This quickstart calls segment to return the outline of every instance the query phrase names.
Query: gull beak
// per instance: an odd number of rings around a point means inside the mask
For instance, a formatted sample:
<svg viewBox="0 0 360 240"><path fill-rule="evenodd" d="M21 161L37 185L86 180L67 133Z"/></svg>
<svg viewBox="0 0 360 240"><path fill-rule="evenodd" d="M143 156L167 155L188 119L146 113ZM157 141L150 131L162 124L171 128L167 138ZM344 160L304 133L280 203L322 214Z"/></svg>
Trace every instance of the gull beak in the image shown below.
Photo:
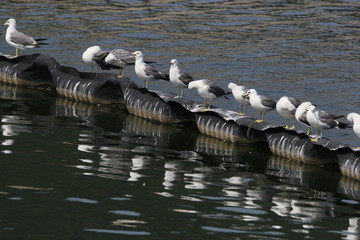
<svg viewBox="0 0 360 240"><path fill-rule="evenodd" d="M242 97L245 99L249 99L249 93L246 93L242 94Z"/></svg>

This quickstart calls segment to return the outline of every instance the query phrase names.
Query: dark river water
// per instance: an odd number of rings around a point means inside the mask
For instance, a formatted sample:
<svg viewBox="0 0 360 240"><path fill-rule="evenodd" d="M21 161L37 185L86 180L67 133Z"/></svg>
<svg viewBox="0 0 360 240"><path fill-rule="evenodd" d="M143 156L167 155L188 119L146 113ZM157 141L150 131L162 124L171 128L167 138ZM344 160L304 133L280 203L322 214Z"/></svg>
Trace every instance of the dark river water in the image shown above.
<svg viewBox="0 0 360 240"><path fill-rule="evenodd" d="M122 109L85 104L65 99L51 92L0 85L0 116L1 120L0 155L0 239L212 239L360 239L360 182L342 177L338 169L301 164L272 155L265 145L236 145L202 135L187 126L163 125L132 116ZM39 49L22 51L22 54L41 53L50 55L62 64L75 67L83 72L91 69L81 61L82 52L89 46L98 45L107 50L118 48L143 51L145 58L155 61L158 69L168 71L168 62L176 57L182 69L192 74L196 79L209 78L225 88L230 81L237 82L277 99L285 95L313 102L321 109L337 114L360 112L359 80L360 32L360 2L356 0L332 1L283 0L275 1L160 0L156 1L85 0L59 1L2 0L0 11L4 23L10 16L18 20L18 29L36 37L46 37L49 44ZM360 142L351 130L325 130L325 136L335 141L358 146ZM150 82L150 89L176 93L177 89L167 82ZM233 100L219 99L214 102L216 106L237 111L241 107ZM5 43L5 26L1 34L0 52L15 54L15 50ZM283 120L274 112L267 115L268 122L282 124ZM185 98L202 101L196 93L185 90ZM130 67L126 74L137 83L142 84ZM257 113L249 109L249 115L257 117Z"/></svg>

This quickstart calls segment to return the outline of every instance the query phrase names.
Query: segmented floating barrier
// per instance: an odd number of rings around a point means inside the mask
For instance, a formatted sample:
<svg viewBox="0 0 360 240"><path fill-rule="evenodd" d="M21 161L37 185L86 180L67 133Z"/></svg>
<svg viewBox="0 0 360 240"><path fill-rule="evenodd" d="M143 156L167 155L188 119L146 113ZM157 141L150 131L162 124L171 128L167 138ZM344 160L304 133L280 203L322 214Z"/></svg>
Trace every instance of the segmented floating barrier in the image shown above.
<svg viewBox="0 0 360 240"><path fill-rule="evenodd" d="M176 98L172 95L167 93L150 91L139 87L128 78L117 78L114 74L104 73L92 73L80 72L74 68L60 65L56 60L48 56L39 54L34 54L12 58L0 55L0 82L13 85L20 85L36 87L47 86L55 89L58 94L70 99L95 104L120 105L126 108L131 114L150 120L171 124L178 124L191 123L195 125L200 133L237 144L250 144L254 143L267 145L271 152L276 155L304 163L319 165L330 164L337 164L344 176L360 180L360 153L350 146L336 143L324 138L317 142L312 142L306 134L292 130L288 130L281 126L264 123L256 123L253 118L246 116L239 116L236 112L215 108L208 111L202 111L198 103L182 98Z"/></svg>

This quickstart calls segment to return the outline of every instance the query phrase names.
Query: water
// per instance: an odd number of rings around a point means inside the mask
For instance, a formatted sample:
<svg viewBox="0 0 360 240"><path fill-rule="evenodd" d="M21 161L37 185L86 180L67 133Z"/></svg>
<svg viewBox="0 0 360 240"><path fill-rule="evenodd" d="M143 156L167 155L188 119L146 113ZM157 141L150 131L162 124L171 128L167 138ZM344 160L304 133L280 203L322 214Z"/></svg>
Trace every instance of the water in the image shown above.
<svg viewBox="0 0 360 240"><path fill-rule="evenodd" d="M0 114L2 134L0 138L0 239L210 239L360 239L359 182L342 177L338 169L311 166L272 156L265 146L236 145L201 135L188 126L173 126L157 124L130 115L122 109L95 106L70 101L46 91L1 86ZM0 9L4 23L11 16L18 20L18 29L34 36L47 38L50 45L34 50L26 50L23 54L39 52L53 56L62 64L72 66L84 71L91 70L81 62L81 54L88 46L99 45L105 49L122 48L130 50L143 50L146 59L155 60L157 68L167 72L170 59L177 58L183 70L198 78L211 78L225 88L230 81L238 81L276 99L286 95L314 102L322 109L337 114L346 114L351 111L360 112L357 80L360 73L358 61L359 43L358 23L360 3L356 1L142 1L53 1L49 4L42 1L12 1L4 0ZM350 130L327 130L324 135L336 141L356 145L360 142ZM149 88L176 93L176 89L166 82L151 82ZM214 105L237 111L240 107L233 101L218 99ZM281 124L282 120L274 113L268 113L267 121ZM1 52L13 53L14 49L1 40ZM142 84L129 67L126 74L137 83ZM202 101L194 92L186 91L185 97Z"/></svg>

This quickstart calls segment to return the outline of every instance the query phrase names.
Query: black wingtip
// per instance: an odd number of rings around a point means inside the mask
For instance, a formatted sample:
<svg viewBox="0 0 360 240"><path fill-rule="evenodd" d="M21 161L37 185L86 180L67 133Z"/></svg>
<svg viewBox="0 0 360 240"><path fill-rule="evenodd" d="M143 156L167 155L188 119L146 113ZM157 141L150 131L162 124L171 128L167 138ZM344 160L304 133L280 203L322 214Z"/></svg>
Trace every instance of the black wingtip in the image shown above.
<svg viewBox="0 0 360 240"><path fill-rule="evenodd" d="M167 74L161 74L164 76L163 80L170 81L169 75Z"/></svg>
<svg viewBox="0 0 360 240"><path fill-rule="evenodd" d="M44 41L48 39L46 38L38 38L34 40L37 42Z"/></svg>
<svg viewBox="0 0 360 240"><path fill-rule="evenodd" d="M342 129L351 128L352 128L352 125L348 124L350 123L338 122L338 128Z"/></svg>
<svg viewBox="0 0 360 240"><path fill-rule="evenodd" d="M36 47L39 47L43 45L50 45L48 43L44 43L40 42L41 43L36 43Z"/></svg>

